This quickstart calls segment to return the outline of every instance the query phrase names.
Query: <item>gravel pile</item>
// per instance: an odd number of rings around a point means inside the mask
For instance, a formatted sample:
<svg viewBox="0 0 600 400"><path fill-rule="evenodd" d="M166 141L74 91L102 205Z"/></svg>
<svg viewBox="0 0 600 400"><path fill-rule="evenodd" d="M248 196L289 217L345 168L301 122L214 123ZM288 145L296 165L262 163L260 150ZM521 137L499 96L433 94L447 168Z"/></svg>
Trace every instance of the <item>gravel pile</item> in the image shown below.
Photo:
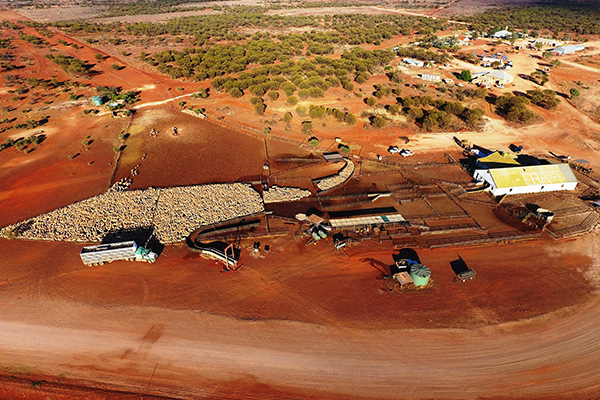
<svg viewBox="0 0 600 400"><path fill-rule="evenodd" d="M352 175L355 169L355 166L353 161L345 157L346 165L335 175L324 179L320 181L316 185L318 189L322 191L330 189L340 185L347 181Z"/></svg>
<svg viewBox="0 0 600 400"><path fill-rule="evenodd" d="M264 203L274 203L295 201L307 197L311 195L311 191L299 188L289 187L281 187L274 185L268 189L263 192L263 197Z"/></svg>
<svg viewBox="0 0 600 400"><path fill-rule="evenodd" d="M154 234L162 243L173 243L183 240L192 231L202 226L264 211L263 204L259 194L248 184L234 183L159 189L151 189L128 191L110 191L10 226L4 229L11 232L15 238L56 241L99 242L110 232L154 226Z"/></svg>

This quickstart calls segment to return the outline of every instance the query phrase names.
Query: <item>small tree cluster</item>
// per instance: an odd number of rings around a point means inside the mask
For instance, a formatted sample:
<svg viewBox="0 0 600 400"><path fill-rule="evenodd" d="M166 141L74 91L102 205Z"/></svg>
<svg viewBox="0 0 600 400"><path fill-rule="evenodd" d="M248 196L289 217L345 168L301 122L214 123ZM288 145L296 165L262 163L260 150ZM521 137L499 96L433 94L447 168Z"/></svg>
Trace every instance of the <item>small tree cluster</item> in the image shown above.
<svg viewBox="0 0 600 400"><path fill-rule="evenodd" d="M544 90L535 89L527 91L527 94L531 100L532 103L546 109L555 109L558 105L560 103L560 99L556 95L556 91L548 89Z"/></svg>
<svg viewBox="0 0 600 400"><path fill-rule="evenodd" d="M541 86L544 86L549 80L548 75L545 71L535 70L530 76L531 80L535 82L537 84Z"/></svg>
<svg viewBox="0 0 600 400"><path fill-rule="evenodd" d="M355 124L357 120L355 116L349 112L345 112L336 108L328 108L321 106L315 106L311 105L310 107L309 116L314 119L315 118L322 118L325 116L331 116L335 118L339 122L343 122L351 125Z"/></svg>
<svg viewBox="0 0 600 400"><path fill-rule="evenodd" d="M316 137L312 137L308 139L308 144L314 147L317 147L320 143L319 139L316 138Z"/></svg>
<svg viewBox="0 0 600 400"><path fill-rule="evenodd" d="M301 125L302 132L304 133L308 133L312 132L313 126L311 121L303 121Z"/></svg>
<svg viewBox="0 0 600 400"><path fill-rule="evenodd" d="M507 93L497 98L495 103L498 108L499 113L510 121L523 124L529 123L536 119L536 115L531 111L526 108L530 101L525 97L521 96L517 96Z"/></svg>
<svg viewBox="0 0 600 400"><path fill-rule="evenodd" d="M209 90L208 88L200 87L194 95L195 96L202 99L210 97L209 96Z"/></svg>

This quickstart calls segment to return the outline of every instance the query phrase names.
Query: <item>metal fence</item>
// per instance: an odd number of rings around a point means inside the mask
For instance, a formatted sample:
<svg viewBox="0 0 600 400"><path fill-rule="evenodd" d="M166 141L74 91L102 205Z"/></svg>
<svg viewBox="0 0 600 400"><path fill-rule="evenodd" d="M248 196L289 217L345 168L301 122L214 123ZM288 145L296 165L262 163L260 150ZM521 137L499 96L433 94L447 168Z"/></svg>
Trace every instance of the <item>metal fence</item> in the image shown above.
<svg viewBox="0 0 600 400"><path fill-rule="evenodd" d="M496 232L492 232L485 234L476 234L439 238L435 238L424 240L427 247L433 248L465 245L501 241L518 240L539 238L542 232L534 231L521 231L513 230L515 231Z"/></svg>
<svg viewBox="0 0 600 400"><path fill-rule="evenodd" d="M597 225L600 220L600 214L594 211L592 211L581 223L577 225L555 230L550 226L546 227L547 232L553 237L557 239L581 235L589 232Z"/></svg>

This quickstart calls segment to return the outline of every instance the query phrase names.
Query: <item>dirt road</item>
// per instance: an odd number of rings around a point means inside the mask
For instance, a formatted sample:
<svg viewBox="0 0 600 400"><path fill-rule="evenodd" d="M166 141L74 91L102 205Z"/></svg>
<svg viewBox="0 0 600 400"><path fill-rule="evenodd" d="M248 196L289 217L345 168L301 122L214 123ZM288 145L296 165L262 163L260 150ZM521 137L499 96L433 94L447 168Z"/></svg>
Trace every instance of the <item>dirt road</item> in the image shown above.
<svg viewBox="0 0 600 400"><path fill-rule="evenodd" d="M119 307L111 310L69 305L77 311L77 320L61 321L60 310L66 305L58 302L48 311L32 311L40 321L34 324L0 318L0 363L58 375L120 386L136 393L144 393L154 367L158 365L149 392L207 396L214 396L216 388L231 381L251 381L296 392L319 394L323 399L333 394L365 399L376 393L378 398L425 398L474 399L483 393L492 398L502 396L563 396L591 399L600 394L600 376L596 373L600 362L600 341L596 332L600 322L600 300L596 299L581 310L565 318L529 323L513 323L476 330L362 330L331 326L326 327L285 321L243 321L200 313L149 308ZM147 326L144 332L136 332L127 326ZM160 321L171 321L166 328Z"/></svg>

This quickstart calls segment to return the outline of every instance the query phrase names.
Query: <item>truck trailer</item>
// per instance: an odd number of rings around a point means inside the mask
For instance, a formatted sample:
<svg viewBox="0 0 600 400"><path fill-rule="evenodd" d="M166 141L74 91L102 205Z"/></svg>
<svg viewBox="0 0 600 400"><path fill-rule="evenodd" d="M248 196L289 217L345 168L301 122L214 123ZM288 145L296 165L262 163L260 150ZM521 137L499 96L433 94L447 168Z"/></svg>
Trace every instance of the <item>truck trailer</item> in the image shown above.
<svg viewBox="0 0 600 400"><path fill-rule="evenodd" d="M100 265L105 263L120 260L153 262L157 259L157 254L144 247L137 245L135 241L125 241L127 242L122 242L89 246L83 247L80 253L81 258L83 263L88 266Z"/></svg>

